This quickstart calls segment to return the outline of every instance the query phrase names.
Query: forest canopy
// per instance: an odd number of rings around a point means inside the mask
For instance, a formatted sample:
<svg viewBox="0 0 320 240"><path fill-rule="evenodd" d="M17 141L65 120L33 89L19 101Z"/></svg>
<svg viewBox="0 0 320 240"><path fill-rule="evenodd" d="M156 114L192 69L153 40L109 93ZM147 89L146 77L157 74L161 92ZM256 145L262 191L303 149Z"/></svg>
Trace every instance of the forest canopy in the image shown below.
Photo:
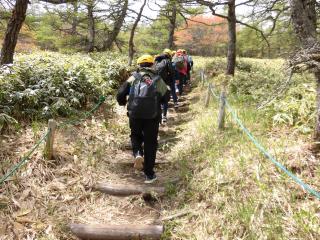
<svg viewBox="0 0 320 240"><path fill-rule="evenodd" d="M65 4L52 4L33 0L29 5L24 23L18 39L17 52L27 52L33 49L56 51L68 53L81 51L86 52L99 52L111 49L123 52L128 52L130 33L138 16L140 8L144 1L133 1L115 0L111 1L101 0L71 1ZM192 1L149 1L142 11L139 26L135 28L135 51L146 52L154 54L169 45L173 45L177 48L188 48L195 55L210 55L225 56L227 39L227 23L226 19L213 15L206 9L198 4L191 4ZM284 6L280 1L273 7L278 16L271 12L267 18L263 14L258 15L253 13L253 7L245 6L240 6L238 19L248 24L248 26L238 23L237 31L238 47L238 55L245 57L274 57L287 56L294 48L296 41L290 25L290 16L283 11ZM0 41L2 41L15 1L11 0L1 0L0 11ZM169 34L173 36L172 44L167 43ZM249 26L253 26L263 32L265 36ZM264 3L258 3L257 9L264 7ZM219 10L222 14L226 12L225 7ZM275 25L270 20L277 17Z"/></svg>

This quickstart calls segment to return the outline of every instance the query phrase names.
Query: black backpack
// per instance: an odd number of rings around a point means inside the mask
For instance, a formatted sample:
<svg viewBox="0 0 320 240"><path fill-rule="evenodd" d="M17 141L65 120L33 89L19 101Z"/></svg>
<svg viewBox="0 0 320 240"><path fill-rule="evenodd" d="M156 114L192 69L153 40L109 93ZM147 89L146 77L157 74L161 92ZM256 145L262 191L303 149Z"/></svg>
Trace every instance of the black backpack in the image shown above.
<svg viewBox="0 0 320 240"><path fill-rule="evenodd" d="M157 72L160 76L165 82L168 86L169 85L169 81L170 81L169 77L169 73L168 60L167 59L163 59L159 61L156 61L154 67Z"/></svg>
<svg viewBox="0 0 320 240"><path fill-rule="evenodd" d="M159 115L160 109L160 97L157 91L156 86L157 82L161 77L157 75L152 76L148 74L144 74L142 75L138 72L134 72L133 75L135 79L130 89L128 104L127 108L128 108L129 117L139 119L151 119L155 118Z"/></svg>

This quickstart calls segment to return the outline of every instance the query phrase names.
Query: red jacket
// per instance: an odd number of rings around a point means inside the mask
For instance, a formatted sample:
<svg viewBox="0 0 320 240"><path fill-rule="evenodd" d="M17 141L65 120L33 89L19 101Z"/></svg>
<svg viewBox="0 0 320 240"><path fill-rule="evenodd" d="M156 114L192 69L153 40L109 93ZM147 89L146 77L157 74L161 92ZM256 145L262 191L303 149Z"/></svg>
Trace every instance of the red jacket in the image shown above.
<svg viewBox="0 0 320 240"><path fill-rule="evenodd" d="M177 71L182 74L186 76L188 72L188 59L186 55L183 55L184 59L184 67L182 69L178 69L176 68Z"/></svg>

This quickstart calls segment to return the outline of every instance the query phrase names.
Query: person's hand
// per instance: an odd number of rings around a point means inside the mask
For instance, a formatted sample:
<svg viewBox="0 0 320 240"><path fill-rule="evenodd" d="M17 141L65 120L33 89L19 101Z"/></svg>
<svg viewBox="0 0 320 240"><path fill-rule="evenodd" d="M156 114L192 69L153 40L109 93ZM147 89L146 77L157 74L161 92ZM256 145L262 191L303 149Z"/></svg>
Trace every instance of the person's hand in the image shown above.
<svg viewBox="0 0 320 240"><path fill-rule="evenodd" d="M180 82L180 80L175 80L175 83L178 85Z"/></svg>

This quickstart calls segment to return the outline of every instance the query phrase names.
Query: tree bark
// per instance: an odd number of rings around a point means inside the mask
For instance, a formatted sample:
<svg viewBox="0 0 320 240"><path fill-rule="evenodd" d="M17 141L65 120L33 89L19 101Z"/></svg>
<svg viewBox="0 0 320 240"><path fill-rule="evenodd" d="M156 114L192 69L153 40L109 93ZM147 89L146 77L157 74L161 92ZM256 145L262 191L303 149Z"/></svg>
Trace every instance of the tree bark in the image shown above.
<svg viewBox="0 0 320 240"><path fill-rule="evenodd" d="M228 44L227 63L227 68L226 73L227 75L231 75L233 76L235 71L236 55L236 23L235 4L235 0L229 0L228 5Z"/></svg>
<svg viewBox="0 0 320 240"><path fill-rule="evenodd" d="M120 31L127 13L128 7L128 0L124 0L124 3L122 8L121 13L118 19L115 21L113 30L112 31L108 38L105 42L104 45L104 49L109 50L112 48L112 45L115 41Z"/></svg>
<svg viewBox="0 0 320 240"><path fill-rule="evenodd" d="M25 21L28 4L29 0L16 0L16 2L13 10L12 15L8 23L7 28L2 46L0 57L0 65L6 64L13 63L13 59L14 53L18 38L18 36L24 21ZM55 4L60 4L64 3L73 2L77 0L41 0L39 1Z"/></svg>
<svg viewBox="0 0 320 240"><path fill-rule="evenodd" d="M308 48L311 45L315 44L317 41L316 22L317 24L316 11L316 0L292 0L290 1L291 9L291 16L294 29L295 32L297 36L302 44L304 48Z"/></svg>
<svg viewBox="0 0 320 240"><path fill-rule="evenodd" d="M18 36L21 28L26 17L26 13L28 5L28 0L17 0L13 10L12 15L8 23L7 28L2 46L1 54L0 59L0 65L13 63L13 58L15 49L17 42Z"/></svg>
<svg viewBox="0 0 320 240"><path fill-rule="evenodd" d="M135 31L141 18L143 11L144 8L146 4L147 0L144 0L144 1L141 7L137 17L132 27L129 42L129 58L128 65L131 66L132 64L133 59L135 51L134 46L134 37Z"/></svg>
<svg viewBox="0 0 320 240"><path fill-rule="evenodd" d="M317 100L316 98L317 104L316 103L317 110L316 123L314 137L316 141L316 142L320 142L320 71L317 71L315 74L316 81L317 85L316 89L317 95ZM316 143L318 149L320 148L318 143L317 145Z"/></svg>
<svg viewBox="0 0 320 240"><path fill-rule="evenodd" d="M312 49L317 47L320 44L317 38L317 34L316 30L317 28L316 5L316 0L290 0L291 11L291 15L293 26L294 31L301 43L304 50L309 51L312 55ZM314 73L317 85L317 101L316 105L317 109L317 113L315 129L314 136L316 143L320 142L320 69L315 67ZM316 144L316 150L320 150L319 144ZM320 59L315 59L316 62L320 63ZM306 57L302 56L302 59Z"/></svg>
<svg viewBox="0 0 320 240"><path fill-rule="evenodd" d="M76 35L77 31L78 21L78 13L79 7L78 2L73 2L72 4L73 8L73 12L72 21L71 33L72 35Z"/></svg>
<svg viewBox="0 0 320 240"><path fill-rule="evenodd" d="M170 17L169 15L169 30L168 45L167 45L169 49L173 49L175 47L174 44L174 35L176 27L177 10L177 6L175 1L174 0L169 2L169 8L172 8L170 9L172 12Z"/></svg>
<svg viewBox="0 0 320 240"><path fill-rule="evenodd" d="M95 23L93 14L93 10L94 6L93 1L89 1L87 7L88 25L88 39L87 52L92 52L94 51L95 37Z"/></svg>

